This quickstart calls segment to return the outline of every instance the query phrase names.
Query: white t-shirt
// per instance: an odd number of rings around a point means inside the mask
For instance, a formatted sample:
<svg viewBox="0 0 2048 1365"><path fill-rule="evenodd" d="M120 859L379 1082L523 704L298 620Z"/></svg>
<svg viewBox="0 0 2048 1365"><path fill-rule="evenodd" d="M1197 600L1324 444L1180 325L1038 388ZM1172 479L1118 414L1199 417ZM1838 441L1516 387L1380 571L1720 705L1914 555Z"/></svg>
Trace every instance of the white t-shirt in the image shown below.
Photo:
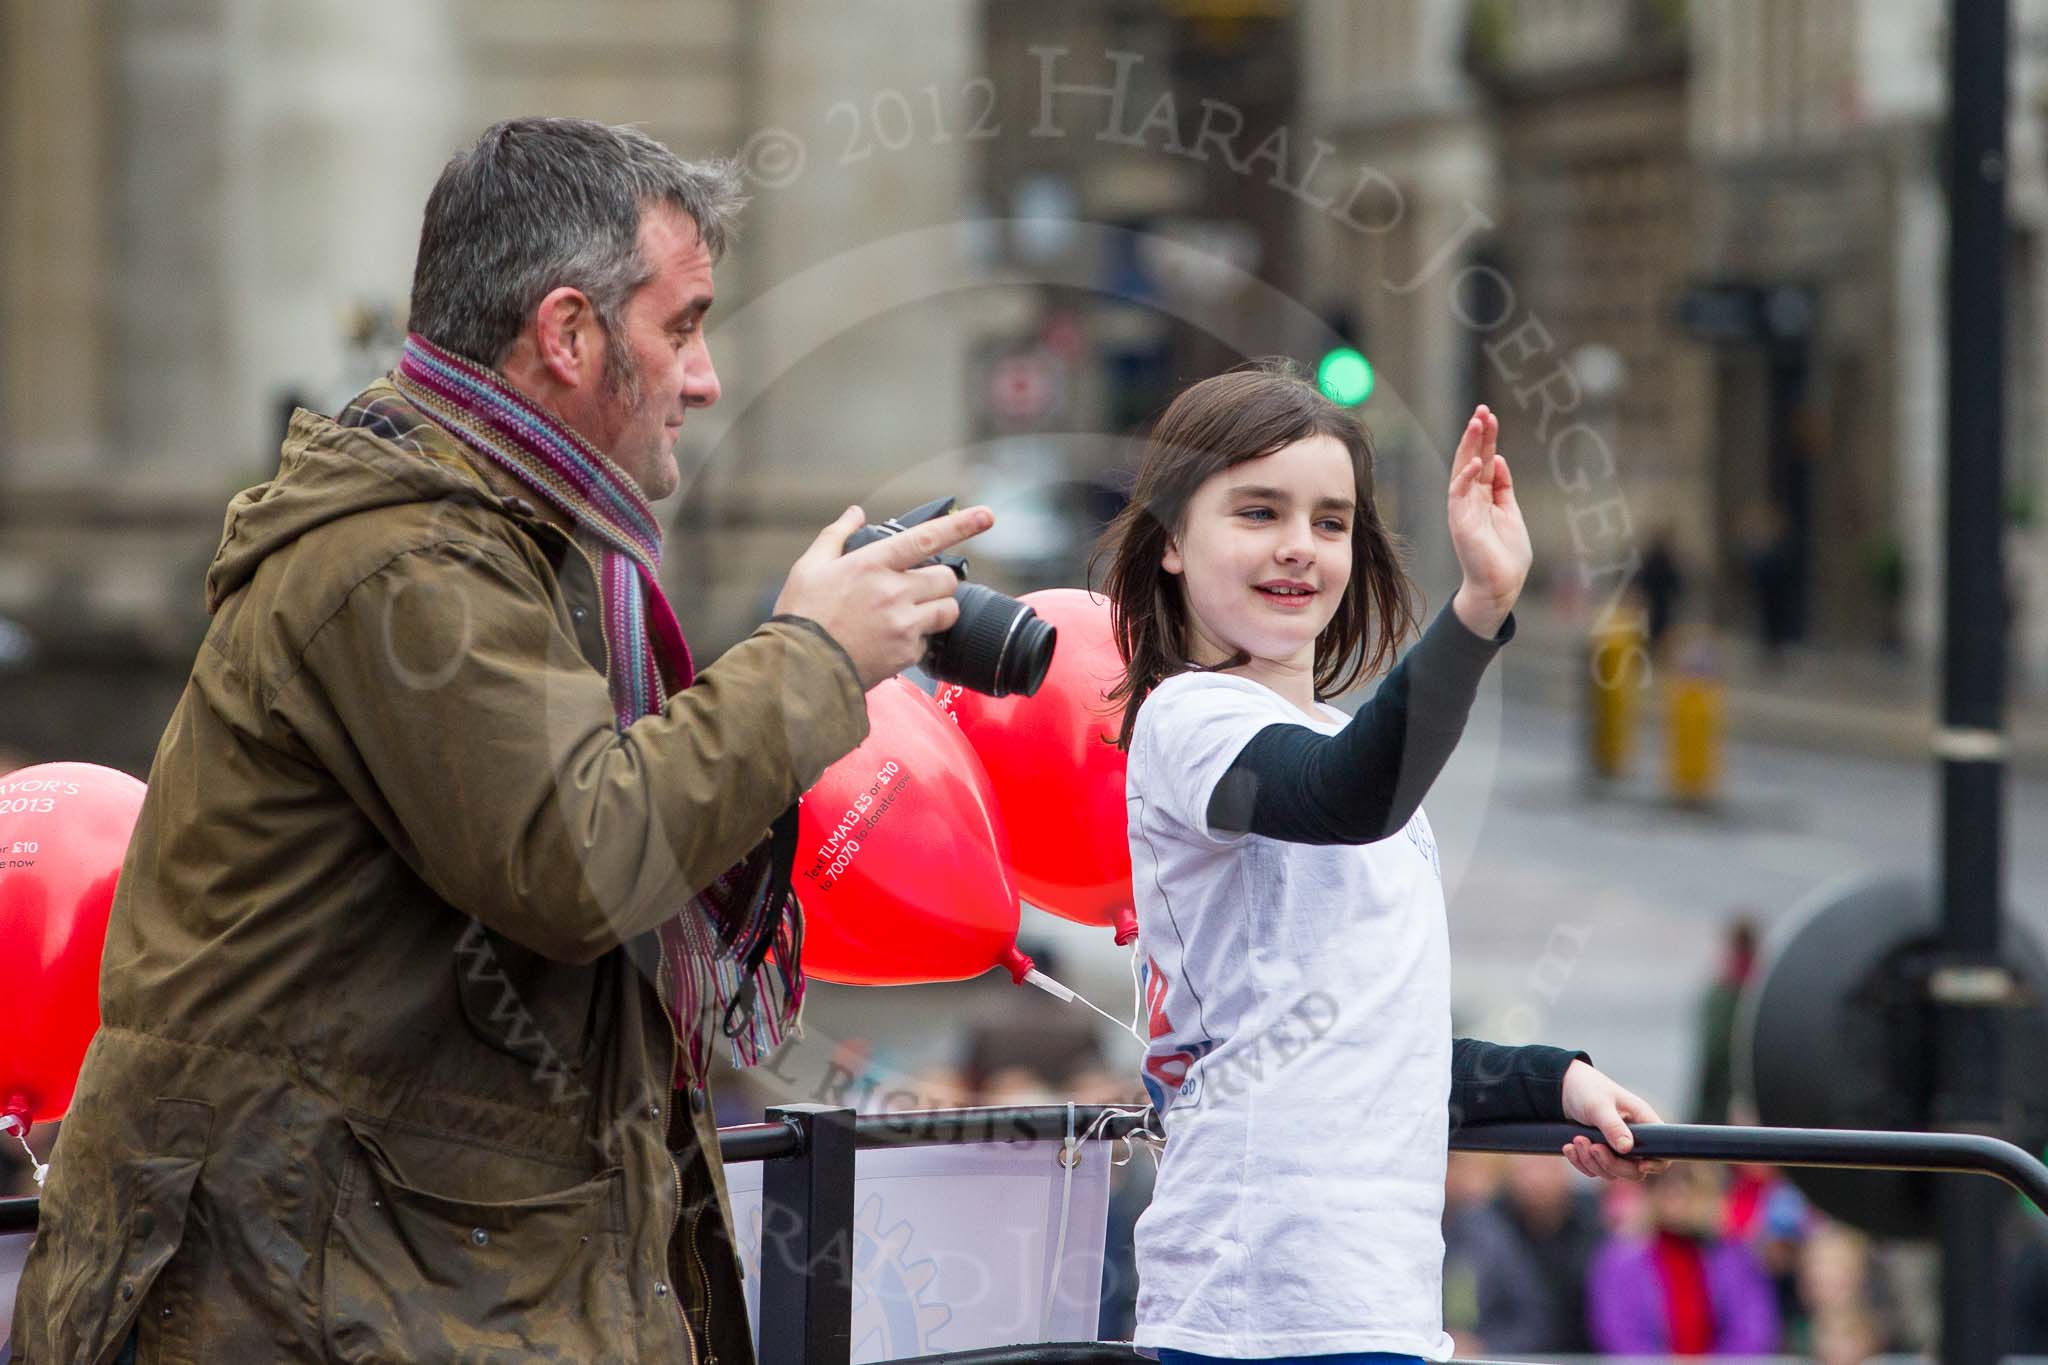
<svg viewBox="0 0 2048 1365"><path fill-rule="evenodd" d="M1318 846L1209 832L1205 816L1215 786L1249 740L1273 722L1301 723L1334 735L1349 719L1332 707L1319 725L1262 684L1232 676L1192 672L1164 680L1141 706L1128 761L1127 809L1150 1045L1143 1078L1169 1136L1153 1200L1137 1224L1137 1345L1229 1357L1381 1351L1449 1359L1453 1343L1441 1328L1442 1231L1451 1047L1448 932L1434 837L1420 810L1400 833L1365 846Z"/></svg>

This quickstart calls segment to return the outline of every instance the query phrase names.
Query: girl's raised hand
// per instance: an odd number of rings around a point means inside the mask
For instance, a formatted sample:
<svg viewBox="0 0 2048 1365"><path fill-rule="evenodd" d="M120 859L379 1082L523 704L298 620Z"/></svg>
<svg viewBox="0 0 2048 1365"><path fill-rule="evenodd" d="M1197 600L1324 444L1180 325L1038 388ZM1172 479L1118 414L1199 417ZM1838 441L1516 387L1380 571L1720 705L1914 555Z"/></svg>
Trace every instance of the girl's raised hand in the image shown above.
<svg viewBox="0 0 2048 1365"><path fill-rule="evenodd" d="M1452 604L1463 624L1484 638L1495 636L1518 598L1533 560L1530 538L1514 494L1507 461L1497 453L1499 419L1484 405L1479 405L1467 425L1454 457L1448 497L1448 521L1453 546L1464 577Z"/></svg>

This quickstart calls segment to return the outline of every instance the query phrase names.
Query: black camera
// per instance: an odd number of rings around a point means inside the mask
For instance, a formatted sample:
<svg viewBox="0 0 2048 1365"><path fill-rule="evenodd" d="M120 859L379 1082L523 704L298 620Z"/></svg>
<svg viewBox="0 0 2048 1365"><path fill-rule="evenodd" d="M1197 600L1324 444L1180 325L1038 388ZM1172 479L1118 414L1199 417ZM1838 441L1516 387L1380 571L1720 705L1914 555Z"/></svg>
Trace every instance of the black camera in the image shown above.
<svg viewBox="0 0 2048 1365"><path fill-rule="evenodd" d="M954 683L991 696L1034 695L1045 678L1055 648L1056 630L1026 604L984 586L965 582L969 562L958 555L939 554L923 562L927 565L945 565L961 580L954 594L960 612L956 624L950 630L927 637L927 651L921 663L925 671L940 681ZM863 526L847 539L844 548L847 553L953 511L955 500L945 496L891 519Z"/></svg>

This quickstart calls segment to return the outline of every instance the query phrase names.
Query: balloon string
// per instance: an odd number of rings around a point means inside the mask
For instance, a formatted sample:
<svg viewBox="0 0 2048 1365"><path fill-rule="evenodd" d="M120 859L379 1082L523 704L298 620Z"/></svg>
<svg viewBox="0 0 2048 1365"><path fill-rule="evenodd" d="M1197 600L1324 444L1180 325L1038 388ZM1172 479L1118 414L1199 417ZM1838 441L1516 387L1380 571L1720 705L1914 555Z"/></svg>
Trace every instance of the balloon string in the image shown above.
<svg viewBox="0 0 2048 1365"><path fill-rule="evenodd" d="M1078 1140L1084 1144L1095 1139L1109 1119L1120 1117L1139 1118L1140 1126L1118 1140L1123 1148L1121 1158L1112 1160L1113 1166L1124 1166L1131 1160L1133 1143L1145 1146L1157 1167L1167 1136L1157 1127L1158 1117L1153 1107L1148 1105L1141 1109L1105 1107ZM1026 975L1025 980L1066 1002L1078 1001L1144 1046L1150 1046L1137 1024L1143 1016L1143 986L1138 963L1138 946L1133 943L1130 960L1134 989L1134 1013L1130 1022L1120 1021L1076 991L1035 968Z"/></svg>
<svg viewBox="0 0 2048 1365"><path fill-rule="evenodd" d="M1140 1042L1144 1041L1126 1021L1120 1020L1099 1007L1077 992L1076 997L1079 1001L1095 1012L1121 1031L1129 1033Z"/></svg>
<svg viewBox="0 0 2048 1365"><path fill-rule="evenodd" d="M1155 1127L1157 1116L1151 1105L1139 1109L1133 1109L1105 1106L1080 1139L1085 1143L1095 1140L1109 1121L1115 1118L1134 1118L1139 1120L1139 1126L1115 1140L1121 1144L1121 1156L1112 1160L1112 1166L1122 1167L1131 1161L1134 1142L1145 1145L1157 1168L1160 1152L1165 1142L1165 1135Z"/></svg>
<svg viewBox="0 0 2048 1365"><path fill-rule="evenodd" d="M49 1169L48 1165L40 1160L27 1142L25 1136L17 1131L14 1136L28 1158L31 1166L34 1183L40 1187L45 1183Z"/></svg>
<svg viewBox="0 0 2048 1365"><path fill-rule="evenodd" d="M1079 992L1035 968L1024 977L1027 983L1036 985L1064 1001L1077 1001L1095 1012L1122 1032L1127 1033L1143 1046L1148 1042L1135 1026L1135 1020L1129 1023L1118 1019L1092 1002Z"/></svg>

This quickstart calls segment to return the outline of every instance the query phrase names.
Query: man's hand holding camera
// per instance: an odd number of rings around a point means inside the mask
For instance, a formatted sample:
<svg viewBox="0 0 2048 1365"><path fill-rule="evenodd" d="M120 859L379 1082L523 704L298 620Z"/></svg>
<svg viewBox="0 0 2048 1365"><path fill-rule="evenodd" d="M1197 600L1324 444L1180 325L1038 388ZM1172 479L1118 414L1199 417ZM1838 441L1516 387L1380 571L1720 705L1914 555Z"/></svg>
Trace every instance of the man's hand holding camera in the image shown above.
<svg viewBox="0 0 2048 1365"><path fill-rule="evenodd" d="M775 614L798 614L818 623L848 652L866 689L918 662L925 654L927 637L952 629L960 613L954 596L961 580L952 568L926 561L991 526L995 518L989 508L976 506L922 523L847 553L841 549L866 520L860 507L852 507L824 529L793 566L774 607Z"/></svg>

